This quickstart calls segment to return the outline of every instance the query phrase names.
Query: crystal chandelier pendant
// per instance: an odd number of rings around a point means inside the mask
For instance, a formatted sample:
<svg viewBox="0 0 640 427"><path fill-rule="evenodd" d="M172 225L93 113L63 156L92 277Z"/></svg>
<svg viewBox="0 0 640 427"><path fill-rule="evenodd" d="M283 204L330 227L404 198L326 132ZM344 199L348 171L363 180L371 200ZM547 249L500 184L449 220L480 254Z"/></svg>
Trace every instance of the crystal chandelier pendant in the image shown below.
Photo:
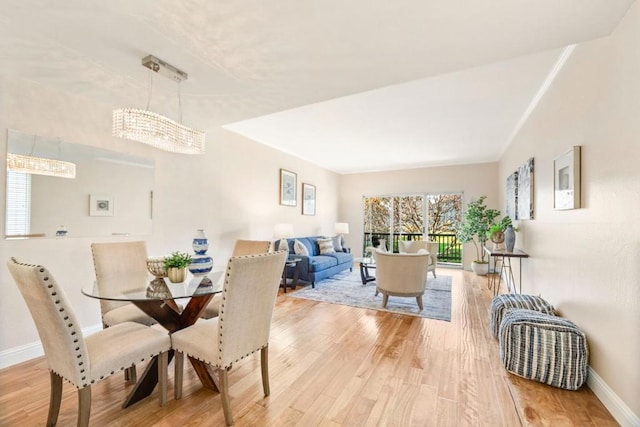
<svg viewBox="0 0 640 427"><path fill-rule="evenodd" d="M204 152L205 144L205 133L188 127L159 114L150 111L130 108L121 108L113 111L113 136L136 141L170 152L186 154L200 154Z"/></svg>
<svg viewBox="0 0 640 427"><path fill-rule="evenodd" d="M113 123L112 132L113 136L140 142L170 152L185 154L200 154L204 152L205 146L205 133L191 128L157 113L148 110L151 97L151 81L150 79L149 96L147 109L121 108L113 111ZM165 76L179 83L189 78L187 73L151 55L142 59L142 65L154 72ZM180 118L182 117L181 102L178 90L178 99L180 107Z"/></svg>
<svg viewBox="0 0 640 427"><path fill-rule="evenodd" d="M74 163L51 159L46 158L7 153L7 166L8 170L19 172L67 178L75 178L76 174L76 166Z"/></svg>

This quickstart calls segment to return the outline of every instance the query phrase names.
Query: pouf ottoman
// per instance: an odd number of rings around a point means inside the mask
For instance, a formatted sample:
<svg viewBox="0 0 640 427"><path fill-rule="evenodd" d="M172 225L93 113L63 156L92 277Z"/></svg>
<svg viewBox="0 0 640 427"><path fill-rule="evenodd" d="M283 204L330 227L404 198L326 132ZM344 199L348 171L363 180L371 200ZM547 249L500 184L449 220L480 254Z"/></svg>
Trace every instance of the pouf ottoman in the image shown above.
<svg viewBox="0 0 640 427"><path fill-rule="evenodd" d="M504 313L499 332L500 357L506 370L516 375L553 386L569 390L575 390L581 387L587 379L588 353L588 348L585 334L572 322L566 319L532 310L522 309L508 309Z"/></svg>
<svg viewBox="0 0 640 427"><path fill-rule="evenodd" d="M508 309L519 308L533 310L552 315L556 314L552 305L539 296L518 294L505 294L495 296L492 300L490 312L490 329L494 337L498 338L499 329L504 311Z"/></svg>

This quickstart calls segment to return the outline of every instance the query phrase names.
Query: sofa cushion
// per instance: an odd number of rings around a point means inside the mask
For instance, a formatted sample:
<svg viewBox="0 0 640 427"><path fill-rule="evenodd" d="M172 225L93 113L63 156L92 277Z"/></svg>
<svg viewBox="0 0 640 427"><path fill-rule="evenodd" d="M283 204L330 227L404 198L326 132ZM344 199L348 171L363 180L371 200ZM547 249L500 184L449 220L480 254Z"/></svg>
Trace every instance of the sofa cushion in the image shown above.
<svg viewBox="0 0 640 427"><path fill-rule="evenodd" d="M337 264L341 264L351 262L353 258L351 254L350 253L342 252L333 252L335 253L326 254L326 256L329 256L335 258L337 262Z"/></svg>
<svg viewBox="0 0 640 427"><path fill-rule="evenodd" d="M318 255L311 258L310 259L311 268L309 269L312 271L320 271L338 265L337 259L335 257L323 255Z"/></svg>
<svg viewBox="0 0 640 427"><path fill-rule="evenodd" d="M336 252L334 248L332 239L330 238L319 238L317 240L320 254L323 255L334 253Z"/></svg>
<svg viewBox="0 0 640 427"><path fill-rule="evenodd" d="M309 256L309 251L306 246L300 240L296 239L294 243L294 252L296 255Z"/></svg>

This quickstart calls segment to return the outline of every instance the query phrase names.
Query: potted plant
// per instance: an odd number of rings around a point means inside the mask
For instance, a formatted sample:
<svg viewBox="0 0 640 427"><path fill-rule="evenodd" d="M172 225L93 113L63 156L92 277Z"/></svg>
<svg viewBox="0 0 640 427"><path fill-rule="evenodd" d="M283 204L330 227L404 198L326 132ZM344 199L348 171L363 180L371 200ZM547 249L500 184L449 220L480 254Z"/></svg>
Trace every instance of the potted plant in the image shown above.
<svg viewBox="0 0 640 427"><path fill-rule="evenodd" d="M487 238L494 243L494 250L504 246L503 245L505 239L505 235L504 233L508 226L512 226L512 221L509 216L505 216L498 222L492 224L487 232Z"/></svg>
<svg viewBox="0 0 640 427"><path fill-rule="evenodd" d="M463 243L467 243L472 242L476 250L476 257L471 266L472 270L477 274L482 275L486 275L488 271L488 261L485 260L484 246L487 239L487 234L494 222L495 218L500 215L500 211L495 209L488 209L484 202L487 196L482 196L476 200L472 200L469 204L461 222L456 230L457 238Z"/></svg>
<svg viewBox="0 0 640 427"><path fill-rule="evenodd" d="M167 276L172 283L176 283L183 282L186 276L186 267L191 263L192 259L190 254L182 252L176 251L167 256L164 260L164 265L167 272Z"/></svg>

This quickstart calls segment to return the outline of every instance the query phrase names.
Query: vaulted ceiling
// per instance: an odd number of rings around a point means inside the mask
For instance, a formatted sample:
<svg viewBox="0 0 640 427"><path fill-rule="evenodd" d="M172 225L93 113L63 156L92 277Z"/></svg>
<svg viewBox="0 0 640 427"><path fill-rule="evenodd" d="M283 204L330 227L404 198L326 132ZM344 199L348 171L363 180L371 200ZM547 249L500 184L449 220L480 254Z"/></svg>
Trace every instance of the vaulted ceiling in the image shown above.
<svg viewBox="0 0 640 427"><path fill-rule="evenodd" d="M282 0L276 1L165 0L65 1L23 0L3 1L0 22L0 74L10 77L23 78L114 107L146 107L151 86L150 109L178 119L177 83L150 73L139 61L150 53L186 71L190 77L180 85L183 123L209 132L220 126L340 173L497 161L540 94L569 52L565 47L611 34L634 0L491 0L479 2L456 0L413 0L393 2L377 0L327 1ZM215 139L208 138L207 144L216 144Z"/></svg>

